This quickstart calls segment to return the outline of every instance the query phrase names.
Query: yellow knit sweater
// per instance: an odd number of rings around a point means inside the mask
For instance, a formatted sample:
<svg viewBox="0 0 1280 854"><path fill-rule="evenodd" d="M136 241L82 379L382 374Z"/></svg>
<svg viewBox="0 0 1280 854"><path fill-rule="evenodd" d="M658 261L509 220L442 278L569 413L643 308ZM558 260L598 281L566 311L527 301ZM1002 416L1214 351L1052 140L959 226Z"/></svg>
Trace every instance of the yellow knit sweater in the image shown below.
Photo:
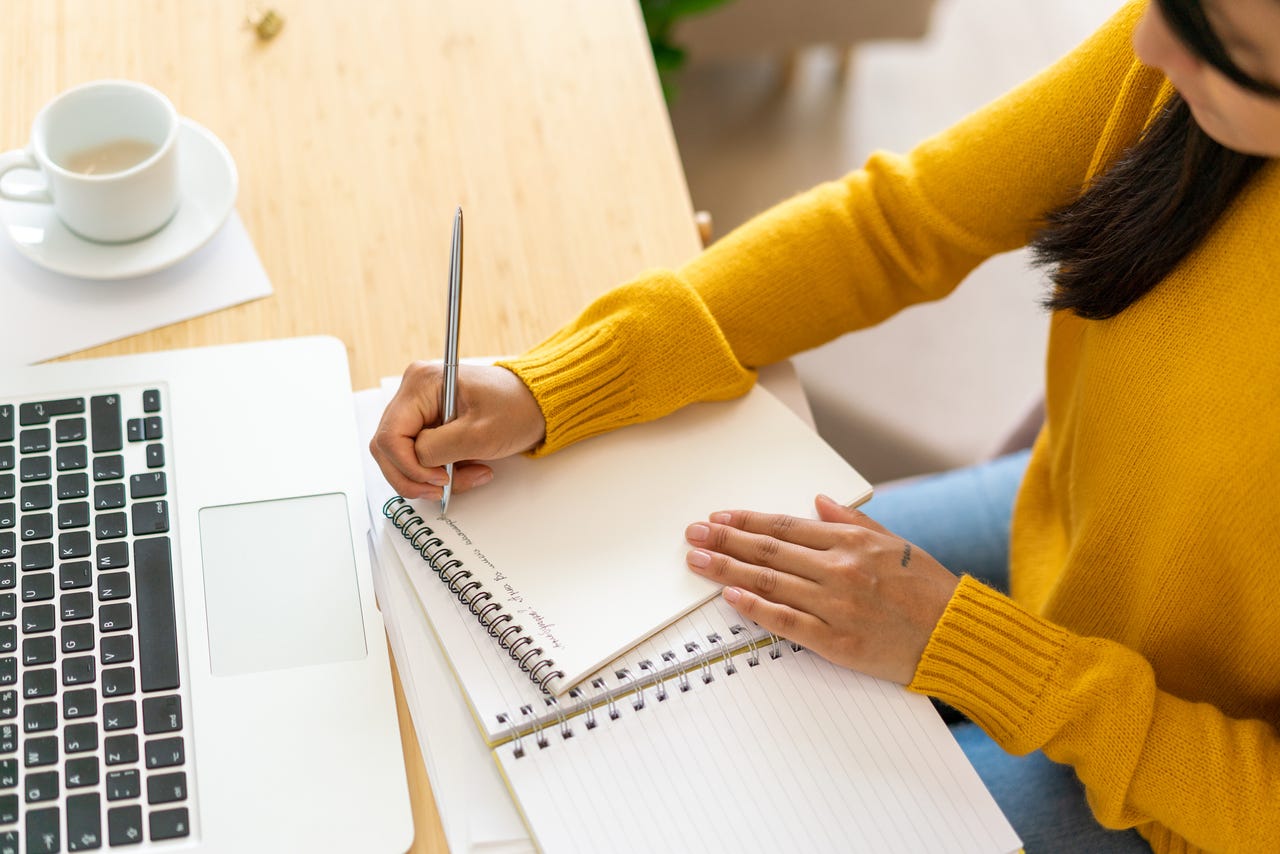
<svg viewBox="0 0 1280 854"><path fill-rule="evenodd" d="M1037 750L1076 769L1098 821L1113 828L1136 826L1158 851L1280 851L1280 354L1280 172L1273 161L1253 180L1200 247L1151 293L1112 320L1087 322L1060 312L1053 318L1047 363L1047 416L1016 505L1012 537L1012 599L964 578L933 635L909 688L942 698L967 713L1011 753ZM998 101L904 155L874 154L863 169L781 204L724 238L679 272L651 272L601 298L570 325L529 353L507 363L532 388L549 421L544 453L607 429L661 416L691 401L738 396L754 381L753 369L881 320L911 303L943 297L984 257L1024 245L1044 212L1068 201L1138 135L1169 88L1160 74L1137 63L1129 39L1143 6L1133 2L1075 52Z"/></svg>

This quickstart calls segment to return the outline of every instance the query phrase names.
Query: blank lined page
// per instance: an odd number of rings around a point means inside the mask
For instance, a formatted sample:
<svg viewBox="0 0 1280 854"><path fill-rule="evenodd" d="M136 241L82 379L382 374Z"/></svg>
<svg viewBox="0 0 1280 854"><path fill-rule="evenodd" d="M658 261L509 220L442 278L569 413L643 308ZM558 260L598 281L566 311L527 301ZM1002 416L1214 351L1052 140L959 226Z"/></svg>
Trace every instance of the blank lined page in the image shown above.
<svg viewBox="0 0 1280 854"><path fill-rule="evenodd" d="M620 701L616 720L605 710L596 712L596 728L588 730L581 715L568 723L573 735L565 739L557 726L544 731L545 748L533 738L522 739L523 758L515 757L515 745L503 745L494 751L529 825L543 850L561 852L684 850L739 852L809 851L1010 852L1021 847L1017 837L926 698L830 664L809 653L785 648L779 660L763 655L755 668L738 655L733 675L719 663L710 669L713 681L704 684L701 670L691 674L686 692L674 678L666 683L668 699L660 702L649 688L642 710Z"/></svg>

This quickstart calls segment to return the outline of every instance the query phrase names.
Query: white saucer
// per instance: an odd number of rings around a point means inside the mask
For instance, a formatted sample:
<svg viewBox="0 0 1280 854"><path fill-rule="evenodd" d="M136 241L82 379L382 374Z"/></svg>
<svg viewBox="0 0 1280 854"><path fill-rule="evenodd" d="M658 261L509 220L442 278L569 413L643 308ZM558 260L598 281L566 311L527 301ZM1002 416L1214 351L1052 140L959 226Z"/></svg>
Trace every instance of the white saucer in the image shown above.
<svg viewBox="0 0 1280 854"><path fill-rule="evenodd" d="M239 180L234 162L227 148L214 134L192 120L183 118L179 136L179 176L182 198L173 219L159 231L147 238L124 244L101 244L88 241L69 231L48 204L0 200L0 219L5 233L19 251L35 263L55 272L86 279L111 280L140 276L160 270L187 257L206 244L226 220L234 205Z"/></svg>

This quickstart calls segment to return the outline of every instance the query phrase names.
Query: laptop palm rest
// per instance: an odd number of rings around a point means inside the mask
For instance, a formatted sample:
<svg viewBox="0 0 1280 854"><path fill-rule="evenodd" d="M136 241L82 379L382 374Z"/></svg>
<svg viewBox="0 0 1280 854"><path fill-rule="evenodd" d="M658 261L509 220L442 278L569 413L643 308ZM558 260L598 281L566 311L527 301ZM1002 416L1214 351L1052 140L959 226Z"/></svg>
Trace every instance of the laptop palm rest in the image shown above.
<svg viewBox="0 0 1280 854"><path fill-rule="evenodd" d="M346 496L337 493L201 508L199 518L211 666L214 676L228 676L364 658L367 654Z"/></svg>

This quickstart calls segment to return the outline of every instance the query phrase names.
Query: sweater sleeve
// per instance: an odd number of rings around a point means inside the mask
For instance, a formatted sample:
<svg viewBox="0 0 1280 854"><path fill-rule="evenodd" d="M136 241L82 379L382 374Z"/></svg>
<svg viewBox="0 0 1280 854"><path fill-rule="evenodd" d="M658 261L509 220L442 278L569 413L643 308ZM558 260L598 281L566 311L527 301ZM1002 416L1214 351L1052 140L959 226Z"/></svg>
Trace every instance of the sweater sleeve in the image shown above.
<svg viewBox="0 0 1280 854"><path fill-rule="evenodd" d="M1044 72L903 156L877 152L862 169L779 204L726 236L678 272L653 271L602 297L567 327L521 357L501 362L521 377L541 404L549 428L541 453L620 425L660 417L690 402L741 395L754 380L754 369L885 319L907 305L946 296L982 259L1025 244L1046 212L1070 200L1082 187L1103 141L1137 134L1146 115L1140 112L1136 127L1114 127L1115 104L1132 84L1134 58L1129 38L1143 4L1128 4L1094 36Z"/></svg>
<svg viewBox="0 0 1280 854"><path fill-rule="evenodd" d="M1186 701L1160 690L1150 664L1136 652L1116 642L1076 635L1027 611L1008 598L967 577L962 580L926 648L909 689L940 698L968 715L1008 751L1021 755L1039 749L1054 761L1072 765L1085 787L1090 806L1101 824L1112 828L1137 827L1159 850L1280 851L1280 813L1276 801L1280 786L1280 736L1267 721L1233 719L1211 705Z"/></svg>

